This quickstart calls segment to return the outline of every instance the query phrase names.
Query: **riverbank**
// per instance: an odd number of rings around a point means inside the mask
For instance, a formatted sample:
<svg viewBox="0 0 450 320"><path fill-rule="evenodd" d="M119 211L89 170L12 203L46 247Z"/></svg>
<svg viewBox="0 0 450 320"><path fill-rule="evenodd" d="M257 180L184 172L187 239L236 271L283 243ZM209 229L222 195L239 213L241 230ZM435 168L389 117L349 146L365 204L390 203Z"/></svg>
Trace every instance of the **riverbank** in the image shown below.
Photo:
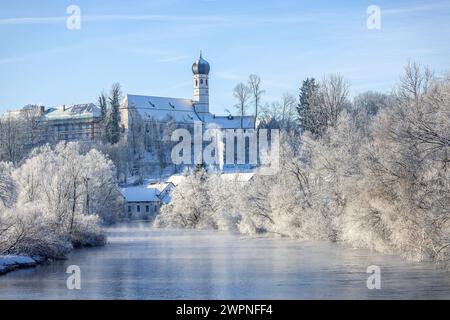
<svg viewBox="0 0 450 320"><path fill-rule="evenodd" d="M27 256L13 255L6 255L4 256L0 256L0 276L12 271L19 269L30 268L34 267L41 263L43 259L37 258L32 258Z"/></svg>

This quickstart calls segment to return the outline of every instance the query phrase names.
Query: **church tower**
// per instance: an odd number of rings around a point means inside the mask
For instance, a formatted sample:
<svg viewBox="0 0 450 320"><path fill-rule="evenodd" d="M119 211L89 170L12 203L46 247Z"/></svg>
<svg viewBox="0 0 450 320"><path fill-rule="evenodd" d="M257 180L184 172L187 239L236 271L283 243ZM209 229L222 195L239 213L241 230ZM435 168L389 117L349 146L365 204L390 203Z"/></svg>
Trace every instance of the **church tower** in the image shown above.
<svg viewBox="0 0 450 320"><path fill-rule="evenodd" d="M200 55L199 59L194 62L192 69L194 76L194 99L195 108L197 112L202 119L204 114L209 112L209 76L210 66L208 62L202 58L202 54L200 51Z"/></svg>

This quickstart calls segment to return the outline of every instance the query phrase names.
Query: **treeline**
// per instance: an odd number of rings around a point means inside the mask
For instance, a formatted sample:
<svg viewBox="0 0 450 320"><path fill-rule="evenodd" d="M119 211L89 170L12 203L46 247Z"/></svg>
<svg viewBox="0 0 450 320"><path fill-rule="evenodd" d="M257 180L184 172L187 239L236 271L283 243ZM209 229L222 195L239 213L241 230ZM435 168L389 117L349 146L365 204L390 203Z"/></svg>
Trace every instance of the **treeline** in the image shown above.
<svg viewBox="0 0 450 320"><path fill-rule="evenodd" d="M279 174L271 176L257 176L246 185L222 180L219 174L208 174L201 169L187 175L186 182L174 190L172 203L164 207L155 222L155 226L172 226L196 228L234 229L244 233L269 233L306 240L328 240L389 253L396 253L415 261L429 260L448 265L450 254L450 78L436 78L429 69L410 62L396 89L389 95L373 92L364 93L349 101L347 84L341 76L329 76L319 82L309 78L302 84L297 105L290 102L290 113L297 115L286 123L286 114L282 115L281 108L268 108L260 125L282 128L282 137Z"/></svg>
<svg viewBox="0 0 450 320"><path fill-rule="evenodd" d="M61 258L74 247L100 245L105 242L105 237L100 227L101 223L115 222L122 209L120 193L118 189L114 164L100 152L94 149L84 149L79 143L66 143L62 142L54 146L47 145L34 149L26 160L20 166L15 166L11 163L0 162L0 255L15 254L46 258Z"/></svg>

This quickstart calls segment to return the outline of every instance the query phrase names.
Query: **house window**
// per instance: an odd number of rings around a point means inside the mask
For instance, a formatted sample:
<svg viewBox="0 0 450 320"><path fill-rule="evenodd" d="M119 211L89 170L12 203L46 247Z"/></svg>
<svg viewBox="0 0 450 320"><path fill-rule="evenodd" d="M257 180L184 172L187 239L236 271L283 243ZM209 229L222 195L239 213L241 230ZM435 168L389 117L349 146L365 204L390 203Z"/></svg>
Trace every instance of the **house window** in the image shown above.
<svg viewBox="0 0 450 320"><path fill-rule="evenodd" d="M150 206L148 205L146 205L146 211L147 213L150 212Z"/></svg>
<svg viewBox="0 0 450 320"><path fill-rule="evenodd" d="M137 205L137 212L140 212L140 205Z"/></svg>

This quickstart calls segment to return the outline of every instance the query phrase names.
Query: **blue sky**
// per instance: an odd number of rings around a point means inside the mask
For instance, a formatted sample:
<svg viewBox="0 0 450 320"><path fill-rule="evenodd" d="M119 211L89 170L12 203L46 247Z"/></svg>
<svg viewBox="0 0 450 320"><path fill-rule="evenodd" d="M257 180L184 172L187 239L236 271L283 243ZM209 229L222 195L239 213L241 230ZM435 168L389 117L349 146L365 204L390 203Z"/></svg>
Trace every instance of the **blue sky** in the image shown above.
<svg viewBox="0 0 450 320"><path fill-rule="evenodd" d="M307 77L320 78L327 73L340 73L350 82L352 95L367 90L388 91L397 81L405 64L411 59L429 65L440 75L450 71L450 1L367 1L225 0L131 0L127 1L105 0L74 0L68 1L30 0L0 1L0 112L30 103L41 103L49 107L64 104L94 102L101 89L108 89L113 82L120 82L125 93L191 98L193 92L191 66L201 49L211 65L210 92L211 112L223 113L225 108L232 109L234 102L232 91L235 84L246 79L253 72L262 78L266 102L279 99L285 91L296 95L301 81ZM81 7L82 23L80 30L67 30L66 25L66 9L71 3ZM366 10L370 4L381 7L381 30L368 30L366 26L367 15Z"/></svg>

